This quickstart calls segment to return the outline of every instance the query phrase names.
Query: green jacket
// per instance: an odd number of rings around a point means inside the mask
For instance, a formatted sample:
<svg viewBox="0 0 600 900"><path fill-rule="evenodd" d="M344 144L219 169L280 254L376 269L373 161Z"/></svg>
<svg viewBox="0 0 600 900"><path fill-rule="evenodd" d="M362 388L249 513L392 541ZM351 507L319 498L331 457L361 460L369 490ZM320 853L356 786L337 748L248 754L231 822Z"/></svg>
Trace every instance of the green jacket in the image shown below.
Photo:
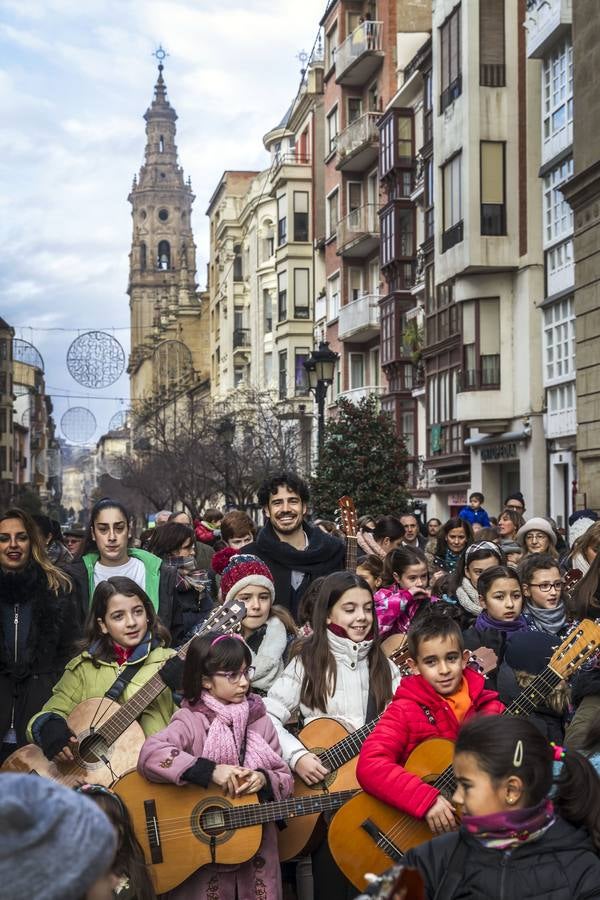
<svg viewBox="0 0 600 900"><path fill-rule="evenodd" d="M159 604L159 593L160 571L162 563L161 559L153 554L143 550L135 548L128 548L128 556L133 557L139 560L143 563L145 570L145 591L151 599L156 612L158 612ZM101 556L96 552L91 552L84 555L82 559L88 575L89 595L90 601L95 591L94 566Z"/></svg>
<svg viewBox="0 0 600 900"><path fill-rule="evenodd" d="M85 700L102 697L115 681L121 669L116 662L98 661L99 665L95 666L88 651L84 651L68 663L62 676L53 689L51 696L39 712L29 722L27 729L27 740L34 741L32 729L37 719L48 713L54 713L67 718L78 703ZM139 722L146 736L153 734L167 726L175 709L172 693L168 687L147 707L140 717ZM134 695L158 670L166 659L174 655L175 651L167 648L157 647L149 652L143 665L135 674L121 695L119 702L124 703Z"/></svg>

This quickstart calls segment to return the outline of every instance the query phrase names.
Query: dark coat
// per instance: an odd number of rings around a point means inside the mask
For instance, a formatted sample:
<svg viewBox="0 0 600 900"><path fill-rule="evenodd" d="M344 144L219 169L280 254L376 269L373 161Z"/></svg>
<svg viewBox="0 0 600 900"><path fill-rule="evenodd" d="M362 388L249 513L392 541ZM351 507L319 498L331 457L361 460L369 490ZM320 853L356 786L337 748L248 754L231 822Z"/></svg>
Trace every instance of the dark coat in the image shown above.
<svg viewBox="0 0 600 900"><path fill-rule="evenodd" d="M584 828L578 828L558 818L554 825L538 840L523 844L509 853L486 848L464 829L438 837L409 851L403 860L407 866L416 867L424 877L427 900L432 900L446 872L452 853L460 841L467 845L467 855L461 870L460 881L454 891L442 890L440 900L588 900L600 898L600 858L596 855L590 836Z"/></svg>
<svg viewBox="0 0 600 900"><path fill-rule="evenodd" d="M489 688L493 690L497 690L497 684L498 670L503 660L506 647L507 633L498 629L489 627L479 631L474 624L463 632L464 643L466 649L475 651L481 647L489 648L495 652L497 657L498 663L497 667L486 674L486 683Z"/></svg>
<svg viewBox="0 0 600 900"><path fill-rule="evenodd" d="M296 620L300 599L312 581L319 577L344 569L345 553L345 545L340 540L329 535L318 528L304 523L303 527L308 537L308 547L304 550L298 550L279 539L270 522L266 523L253 543L244 547L242 552L256 555L266 563L274 578L276 603L288 609ZM297 590L293 591L291 584L291 571L299 571L305 574L304 580Z"/></svg>
<svg viewBox="0 0 600 900"><path fill-rule="evenodd" d="M534 712L529 714L527 718L549 741L561 745L563 744L567 712L559 713L544 705L539 705ZM498 669L497 682L498 695L507 708L524 692L518 684L515 672L504 660Z"/></svg>
<svg viewBox="0 0 600 900"><path fill-rule="evenodd" d="M51 695L52 689L63 673L65 665L76 653L75 645L78 635L78 618L73 596L62 592L55 594L48 586L46 576L42 568L32 561L22 573L0 573L0 742L10 728L14 710L14 726L17 737L17 747L26 744L25 729L30 718L38 712Z"/></svg>
<svg viewBox="0 0 600 900"><path fill-rule="evenodd" d="M186 632L182 609L176 590L177 569L161 564L159 575L158 600L158 615L161 621L170 632L172 645L177 646L182 643ZM77 607L80 636L82 636L91 601L88 571L82 559L78 559L63 568L73 582L73 591Z"/></svg>

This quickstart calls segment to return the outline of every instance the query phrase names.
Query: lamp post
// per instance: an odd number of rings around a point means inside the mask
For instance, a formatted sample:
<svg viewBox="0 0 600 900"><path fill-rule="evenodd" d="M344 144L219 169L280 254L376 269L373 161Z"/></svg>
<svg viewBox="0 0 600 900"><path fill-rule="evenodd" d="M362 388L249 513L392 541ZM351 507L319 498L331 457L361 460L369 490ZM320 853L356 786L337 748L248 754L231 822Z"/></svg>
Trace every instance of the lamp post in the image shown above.
<svg viewBox="0 0 600 900"><path fill-rule="evenodd" d="M224 416L219 423L216 429L216 432L220 439L225 449L225 456L224 460L225 464L225 483L224 490L226 511L230 508L231 504L229 476L229 453L233 444L235 432L235 421L228 416Z"/></svg>
<svg viewBox="0 0 600 900"><path fill-rule="evenodd" d="M309 358L303 363L307 373L309 388L314 394L318 410L318 454L320 458L324 439L324 427L325 423L324 410L327 389L333 382L335 367L340 355L330 349L327 341L321 341L317 349L313 350Z"/></svg>

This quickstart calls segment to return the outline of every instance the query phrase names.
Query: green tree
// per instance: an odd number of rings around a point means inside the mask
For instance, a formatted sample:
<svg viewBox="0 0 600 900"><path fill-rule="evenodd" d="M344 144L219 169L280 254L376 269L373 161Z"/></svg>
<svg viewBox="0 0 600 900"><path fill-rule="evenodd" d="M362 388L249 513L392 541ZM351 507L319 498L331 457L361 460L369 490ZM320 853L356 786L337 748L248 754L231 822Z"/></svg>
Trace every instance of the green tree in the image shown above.
<svg viewBox="0 0 600 900"><path fill-rule="evenodd" d="M406 490L406 452L403 440L396 435L392 417L379 409L377 396L371 395L355 404L342 397L337 402L338 413L336 418L328 421L325 428L324 445L315 475L312 480L312 503L316 513L333 519L340 496L347 495L353 498L358 516L397 513L406 509L408 496Z"/></svg>

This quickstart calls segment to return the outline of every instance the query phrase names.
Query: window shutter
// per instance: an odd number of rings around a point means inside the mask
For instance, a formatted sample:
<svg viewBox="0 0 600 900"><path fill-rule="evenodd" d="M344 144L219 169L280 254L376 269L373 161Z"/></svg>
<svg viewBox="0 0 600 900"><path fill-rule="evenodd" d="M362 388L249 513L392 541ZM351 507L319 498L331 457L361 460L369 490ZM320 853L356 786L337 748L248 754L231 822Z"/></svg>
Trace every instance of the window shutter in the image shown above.
<svg viewBox="0 0 600 900"><path fill-rule="evenodd" d="M479 6L480 24L480 60L482 65L505 65L505 54L504 49L505 45L504 0L480 0Z"/></svg>

